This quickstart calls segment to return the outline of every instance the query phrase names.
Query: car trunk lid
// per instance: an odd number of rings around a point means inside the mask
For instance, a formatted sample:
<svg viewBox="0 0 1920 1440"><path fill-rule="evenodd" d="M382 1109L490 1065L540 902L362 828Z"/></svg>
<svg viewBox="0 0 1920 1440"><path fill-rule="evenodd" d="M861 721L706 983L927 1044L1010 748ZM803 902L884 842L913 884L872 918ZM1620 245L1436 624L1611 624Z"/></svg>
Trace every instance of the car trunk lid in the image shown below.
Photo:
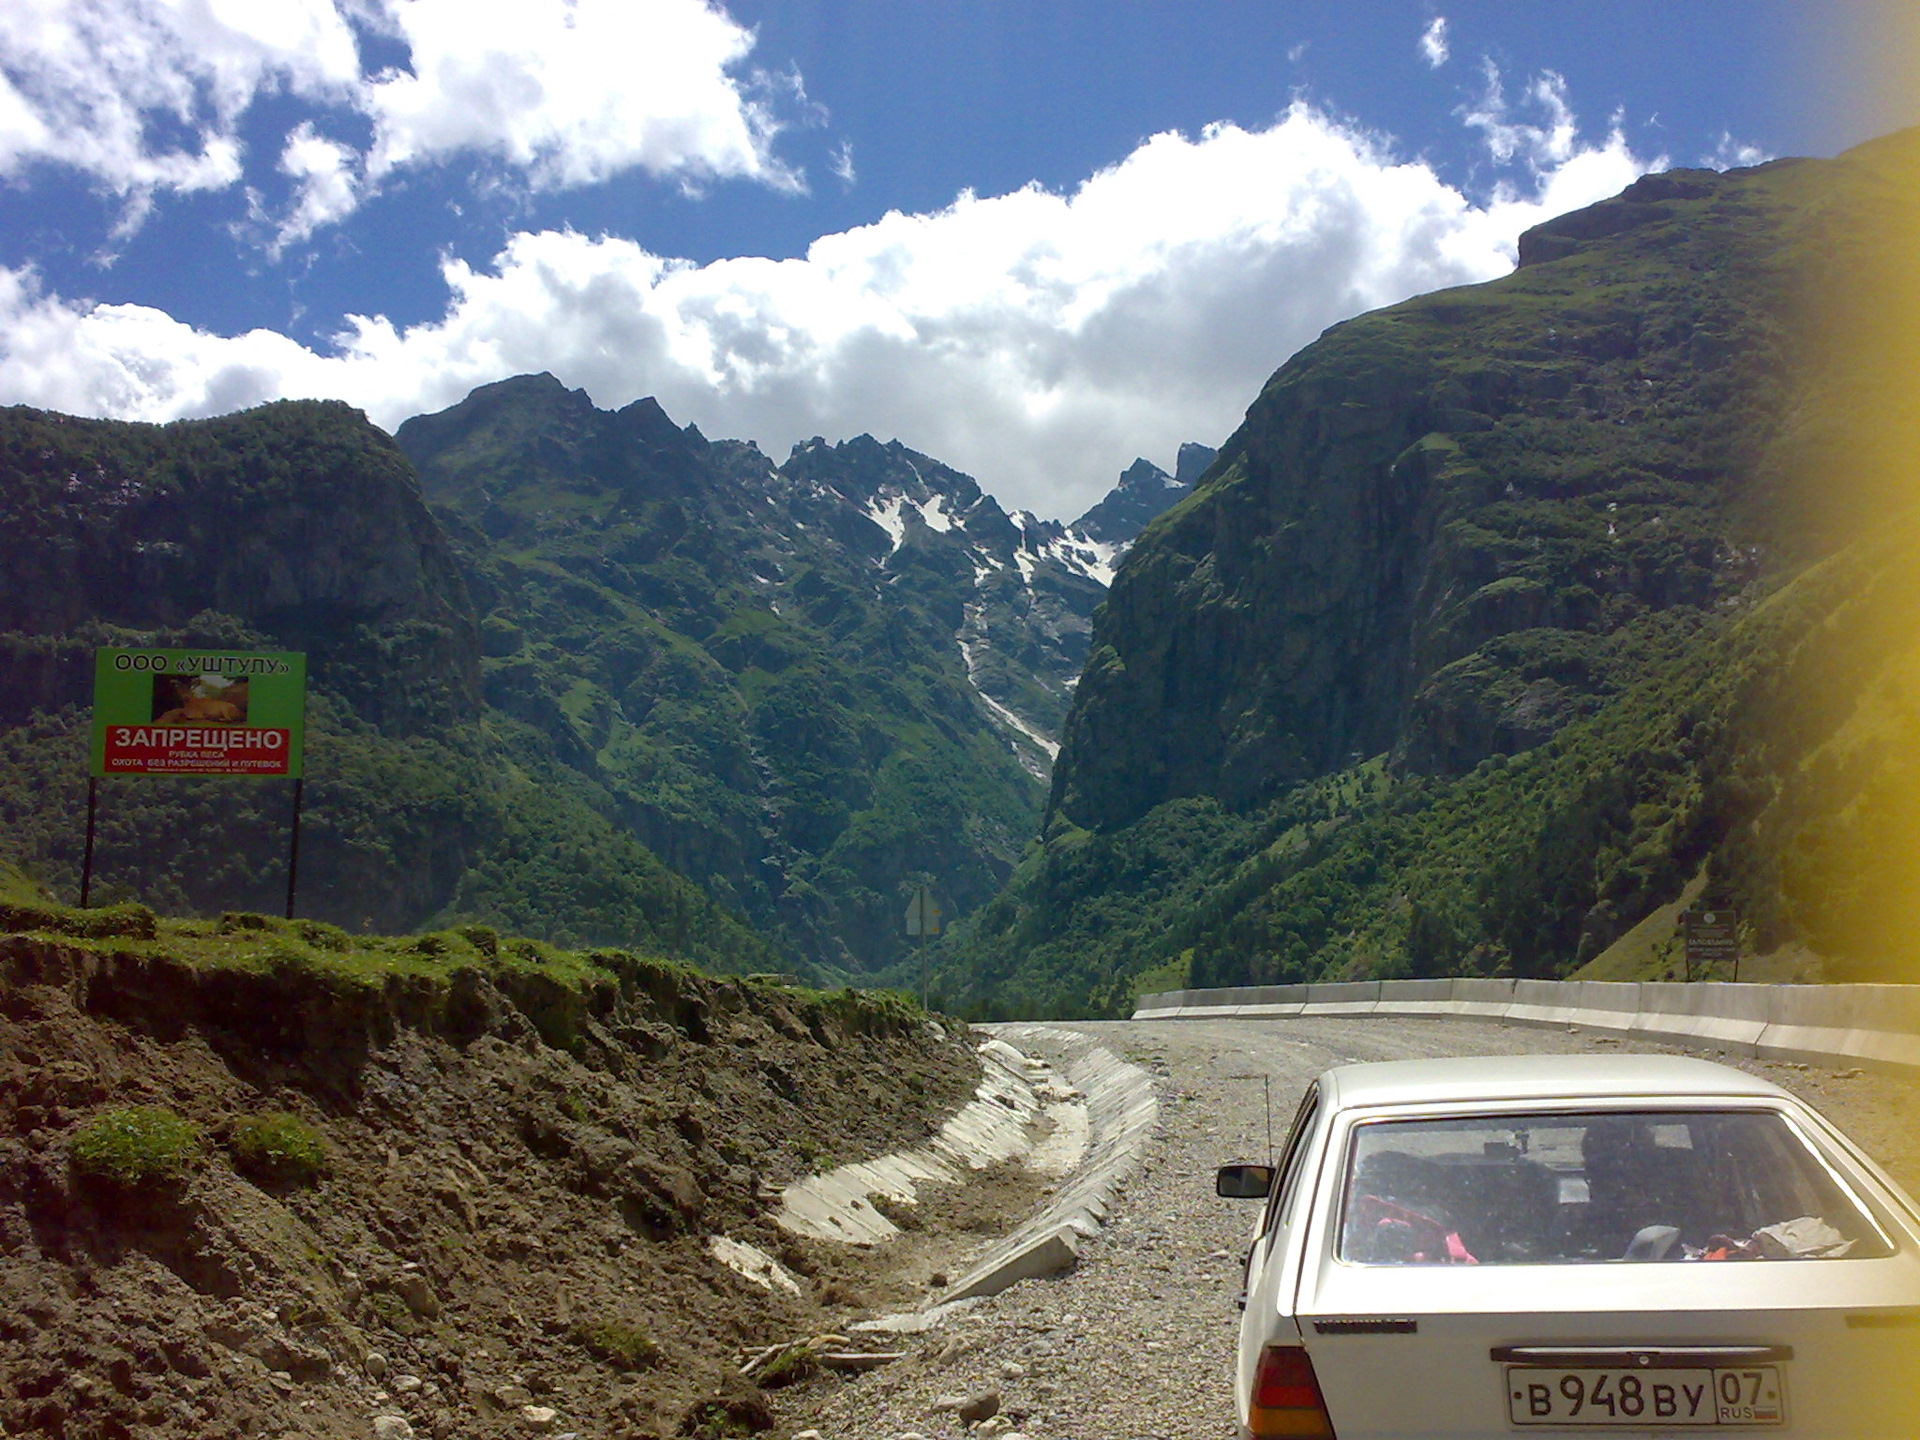
<svg viewBox="0 0 1920 1440"><path fill-rule="evenodd" d="M1915 1292L1910 1261L1519 1267L1329 1267L1301 1312L1301 1330L1340 1440L1573 1432L1637 1435L1712 1433L1779 1436L1783 1440L1920 1434L1920 1412L1909 1393L1920 1352L1920 1313L1885 1301Z"/></svg>

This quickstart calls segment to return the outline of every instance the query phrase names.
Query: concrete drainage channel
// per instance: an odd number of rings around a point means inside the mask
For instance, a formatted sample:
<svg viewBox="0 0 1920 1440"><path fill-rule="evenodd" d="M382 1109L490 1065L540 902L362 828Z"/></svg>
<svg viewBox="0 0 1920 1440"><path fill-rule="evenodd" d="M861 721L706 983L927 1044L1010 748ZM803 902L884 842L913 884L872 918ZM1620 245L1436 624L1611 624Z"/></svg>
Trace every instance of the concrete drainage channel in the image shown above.
<svg viewBox="0 0 1920 1440"><path fill-rule="evenodd" d="M977 1259L943 1296L942 1305L996 1293L1021 1279L1060 1272L1077 1262L1080 1239L1093 1234L1104 1222L1114 1190L1137 1165L1158 1120L1158 1107L1149 1074L1074 1033L1037 1025L1002 1025L991 1027L1002 1042L1056 1046L1065 1051L1067 1081L1085 1100L1087 1149L1073 1177L1043 1210Z"/></svg>
<svg viewBox="0 0 1920 1440"><path fill-rule="evenodd" d="M1136 1167L1158 1119L1150 1075L1073 1032L1038 1024L981 1026L990 1034L979 1050L985 1073L974 1098L925 1146L834 1170L787 1188L774 1218L782 1227L800 1235L859 1244L880 1243L898 1231L870 1201L876 1195L911 1204L920 1183L962 1184L969 1173L1017 1157L1035 1172L1060 1179L1060 1188L1043 1209L977 1257L941 1296L918 1312L867 1322L858 1328L898 1332L930 1329L953 1304L997 1293L1022 1279L1057 1273L1077 1263L1080 1241L1100 1228L1117 1185ZM1048 1053L1051 1061L1025 1051Z"/></svg>

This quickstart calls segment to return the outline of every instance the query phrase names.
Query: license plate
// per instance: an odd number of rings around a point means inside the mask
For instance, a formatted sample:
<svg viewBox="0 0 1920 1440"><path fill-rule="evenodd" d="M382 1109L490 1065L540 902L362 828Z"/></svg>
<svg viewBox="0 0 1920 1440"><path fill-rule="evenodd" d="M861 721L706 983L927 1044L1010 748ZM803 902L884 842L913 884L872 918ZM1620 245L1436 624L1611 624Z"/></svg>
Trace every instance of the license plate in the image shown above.
<svg viewBox="0 0 1920 1440"><path fill-rule="evenodd" d="M1781 1426L1785 1423L1784 1390L1777 1365L1751 1365L1707 1368L1571 1368L1508 1366L1505 1371L1511 1423L1515 1426L1682 1428Z"/></svg>

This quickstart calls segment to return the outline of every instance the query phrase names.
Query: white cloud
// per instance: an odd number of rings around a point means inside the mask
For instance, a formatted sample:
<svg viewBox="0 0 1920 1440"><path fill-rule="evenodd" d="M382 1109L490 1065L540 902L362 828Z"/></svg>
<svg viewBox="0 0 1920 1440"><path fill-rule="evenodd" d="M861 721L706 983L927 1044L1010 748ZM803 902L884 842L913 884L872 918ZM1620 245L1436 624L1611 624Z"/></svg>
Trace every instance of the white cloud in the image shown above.
<svg viewBox="0 0 1920 1440"><path fill-rule="evenodd" d="M307 238L317 228L343 219L359 205L361 184L357 169L357 153L350 147L319 135L310 123L302 123L289 138L280 161L280 171L296 182L295 200L278 225L270 248L276 255L288 244Z"/></svg>
<svg viewBox="0 0 1920 1440"><path fill-rule="evenodd" d="M9 0L0 13L0 174L16 176L34 162L70 166L117 194L223 189L238 183L243 168L237 121L261 91L275 88L311 100L339 101L349 95L358 80L357 49L347 22L326 0L216 0L199 4L147 0Z"/></svg>
<svg viewBox="0 0 1920 1440"><path fill-rule="evenodd" d="M70 167L110 193L133 198L127 213L136 220L154 193L228 190L249 180L241 120L265 94L291 95L313 113L290 124L277 158L293 192L273 228L281 245L346 216L394 170L472 157L498 163L536 190L589 185L635 169L688 182L738 178L792 190L800 181L771 152L783 113L812 114L797 76L736 75L755 38L708 0L8 0L0 9L0 176L15 177L35 163ZM366 75L351 19L405 45L408 68ZM333 132L372 131L365 154L317 137L316 116ZM254 175L249 194L257 214L264 175Z"/></svg>
<svg viewBox="0 0 1920 1440"><path fill-rule="evenodd" d="M1492 158L1501 165L1520 160L1537 170L1565 163L1578 144L1578 125L1567 99L1564 78L1551 70L1528 82L1522 97L1540 111L1545 123L1532 123L1516 118L1506 97L1501 73L1491 59L1483 59L1484 88L1480 99L1461 111L1468 127L1480 130Z"/></svg>
<svg viewBox="0 0 1920 1440"><path fill-rule="evenodd" d="M832 151L829 162L832 173L840 180L843 185L850 188L857 183L857 179L850 140L843 139Z"/></svg>
<svg viewBox="0 0 1920 1440"><path fill-rule="evenodd" d="M1518 109L1506 99L1501 73L1491 60L1483 60L1484 89L1479 99L1459 111L1466 126L1480 131L1489 155L1497 167L1520 167L1527 175L1524 187L1505 177L1496 184L1488 211L1497 215L1513 204L1554 215L1617 191L1642 172L1669 168L1669 158L1663 154L1645 161L1634 156L1625 141L1622 114L1613 115L1606 140L1597 146L1584 141L1562 76L1549 70L1526 83Z"/></svg>
<svg viewBox="0 0 1920 1440"><path fill-rule="evenodd" d="M1430 68L1438 69L1446 63L1450 55L1448 36L1448 20L1443 16L1436 16L1431 20L1420 37L1419 48L1422 56Z"/></svg>
<svg viewBox="0 0 1920 1440"><path fill-rule="evenodd" d="M1031 187L987 199L966 193L938 213L900 214L817 240L802 259L726 259L702 266L652 255L631 241L561 232L519 233L484 270L448 262L449 305L439 321L402 330L381 319L353 319L333 354L319 355L268 331L228 339L197 332L156 311L65 300L42 293L31 275L0 273L0 396L53 408L152 420L214 412L285 394L351 399L384 425L458 401L474 385L545 368L611 406L654 393L675 417L713 434L755 438L772 454L812 434L894 436L973 473L1007 504L1070 515L1098 498L1135 454L1171 456L1182 440L1222 440L1275 365L1334 321L1419 292L1498 276L1512 266L1518 232L1552 214L1614 194L1643 170L1616 131L1599 145L1583 145L1560 110L1536 134L1501 113L1506 154L1527 159L1532 184L1505 183L1488 203L1473 203L1423 164L1399 162L1368 138L1299 103L1266 130L1217 125L1196 138L1159 134L1067 195Z"/></svg>
<svg viewBox="0 0 1920 1440"><path fill-rule="evenodd" d="M1728 131L1723 131L1713 153L1701 156L1699 163L1704 167L1720 170L1756 166L1776 157L1761 147L1739 141Z"/></svg>
<svg viewBox="0 0 1920 1440"><path fill-rule="evenodd" d="M790 187L794 179L772 158L767 145L777 128L769 105L750 97L728 72L746 58L754 35L700 0L391 0L391 14L411 53L411 71L381 76L367 87L365 103L377 126L369 167L374 175L467 152L495 156L524 173L538 189L590 185L636 167L657 175L750 178Z"/></svg>

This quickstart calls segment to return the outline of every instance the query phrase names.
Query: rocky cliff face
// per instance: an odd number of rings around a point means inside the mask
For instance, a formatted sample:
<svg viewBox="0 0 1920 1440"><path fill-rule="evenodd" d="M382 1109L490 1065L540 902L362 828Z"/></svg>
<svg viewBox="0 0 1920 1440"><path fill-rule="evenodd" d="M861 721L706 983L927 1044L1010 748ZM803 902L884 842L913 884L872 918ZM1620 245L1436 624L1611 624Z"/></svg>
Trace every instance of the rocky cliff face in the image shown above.
<svg viewBox="0 0 1920 1440"><path fill-rule="evenodd" d="M1118 572L1066 730L1051 803L1068 821L1101 829L1124 824L1177 796L1209 796L1244 809L1302 780L1387 752L1401 769L1457 774L1489 755L1521 753L1605 701L1645 651L1740 598L1768 560L1774 537L1755 469L1777 412L1791 286L1784 246L1803 198L1797 165L1647 177L1618 197L1529 234L1519 272L1497 283L1433 294L1335 327L1270 379L1196 495L1150 526Z"/></svg>

